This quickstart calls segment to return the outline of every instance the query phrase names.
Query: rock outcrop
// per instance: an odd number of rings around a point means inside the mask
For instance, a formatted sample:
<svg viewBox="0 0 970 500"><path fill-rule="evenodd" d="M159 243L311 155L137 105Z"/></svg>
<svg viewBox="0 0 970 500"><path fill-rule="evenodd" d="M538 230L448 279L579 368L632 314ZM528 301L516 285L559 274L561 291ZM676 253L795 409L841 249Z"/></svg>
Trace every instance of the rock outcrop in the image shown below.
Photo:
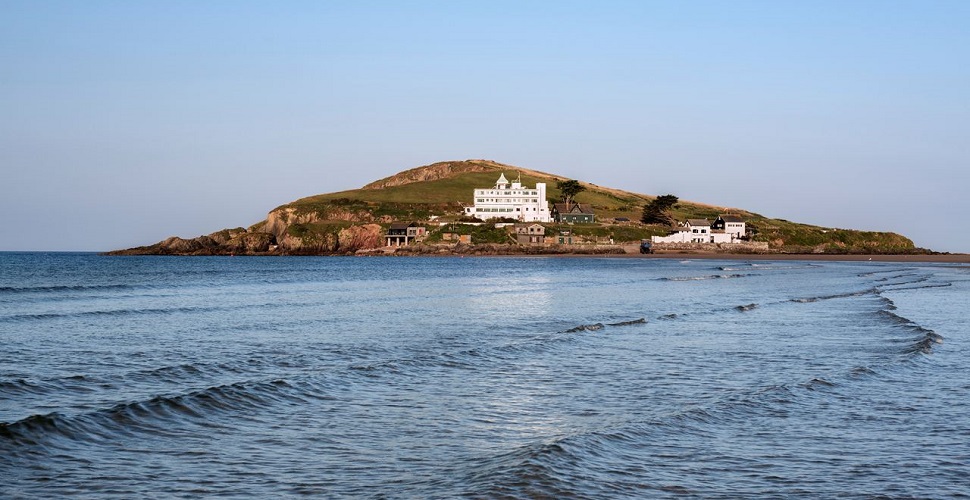
<svg viewBox="0 0 970 500"><path fill-rule="evenodd" d="M362 189L381 189L390 187L449 178L461 173L493 171L498 167L514 168L486 160L467 160L465 161L453 161L436 163L426 166L410 169L366 185Z"/></svg>
<svg viewBox="0 0 970 500"><path fill-rule="evenodd" d="M152 245L111 252L108 255L184 255L188 256L223 255L324 255L353 253L359 251L376 249L383 246L383 228L378 224L364 224L345 227L338 227L328 232L310 231L290 231L288 225L276 229L281 232L279 238L273 232L248 230L240 228L223 230L212 234L189 239L171 237ZM256 224L254 228L268 228L271 224Z"/></svg>
<svg viewBox="0 0 970 500"><path fill-rule="evenodd" d="M353 226L344 229L339 232L338 237L339 249L343 252L353 252L378 248L384 245L383 228L377 224L368 224L360 226Z"/></svg>
<svg viewBox="0 0 970 500"><path fill-rule="evenodd" d="M223 230L211 234L188 239L173 236L153 245L109 252L109 255L236 255L261 255L270 253L275 247L275 236L269 233L256 231L251 231L241 228Z"/></svg>
<svg viewBox="0 0 970 500"><path fill-rule="evenodd" d="M291 225L304 224L311 224L319 221L320 217L318 213L314 212L299 212L294 208L288 207L284 207L273 210L268 215L264 227L264 231L274 235L281 243L285 238L288 229Z"/></svg>

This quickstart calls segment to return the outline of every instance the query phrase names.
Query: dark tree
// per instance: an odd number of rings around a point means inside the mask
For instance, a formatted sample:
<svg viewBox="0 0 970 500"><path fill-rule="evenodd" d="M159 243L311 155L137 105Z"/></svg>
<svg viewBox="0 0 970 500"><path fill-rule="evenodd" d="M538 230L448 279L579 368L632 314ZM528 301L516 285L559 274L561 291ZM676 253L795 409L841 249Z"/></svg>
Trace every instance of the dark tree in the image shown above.
<svg viewBox="0 0 970 500"><path fill-rule="evenodd" d="M671 225L673 222L668 212L680 200L677 196L670 194L659 196L652 201L644 205L641 221L646 224L664 224Z"/></svg>
<svg viewBox="0 0 970 500"><path fill-rule="evenodd" d="M563 203L570 204L575 196L579 193L586 190L577 180L566 180L557 182L557 188L560 190Z"/></svg>

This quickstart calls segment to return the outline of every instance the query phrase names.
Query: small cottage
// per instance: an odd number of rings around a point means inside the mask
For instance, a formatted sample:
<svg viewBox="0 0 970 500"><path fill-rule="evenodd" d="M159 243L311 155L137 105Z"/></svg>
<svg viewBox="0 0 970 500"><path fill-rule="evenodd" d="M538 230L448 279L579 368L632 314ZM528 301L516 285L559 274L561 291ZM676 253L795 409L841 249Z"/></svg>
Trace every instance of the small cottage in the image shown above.
<svg viewBox="0 0 970 500"><path fill-rule="evenodd" d="M563 245L572 245L574 241L573 240L573 236L571 231L565 230L560 230L559 233L557 243Z"/></svg>
<svg viewBox="0 0 970 500"><path fill-rule="evenodd" d="M716 220L712 223L712 230L722 232L726 234L732 234L736 238L744 238L746 235L746 223L740 216L731 214L727 214L723 215L719 215Z"/></svg>
<svg viewBox="0 0 970 500"><path fill-rule="evenodd" d="M711 222L706 219L688 219L684 225L690 231L690 242L703 243L709 242L711 230Z"/></svg>
<svg viewBox="0 0 970 500"><path fill-rule="evenodd" d="M593 223L595 220L595 215L593 210L589 205L573 203L568 204L564 203L556 203L553 207L552 213L554 221L562 223Z"/></svg>
<svg viewBox="0 0 970 500"><path fill-rule="evenodd" d="M522 244L541 245L545 243L545 227L539 224L515 224L514 229L517 243Z"/></svg>

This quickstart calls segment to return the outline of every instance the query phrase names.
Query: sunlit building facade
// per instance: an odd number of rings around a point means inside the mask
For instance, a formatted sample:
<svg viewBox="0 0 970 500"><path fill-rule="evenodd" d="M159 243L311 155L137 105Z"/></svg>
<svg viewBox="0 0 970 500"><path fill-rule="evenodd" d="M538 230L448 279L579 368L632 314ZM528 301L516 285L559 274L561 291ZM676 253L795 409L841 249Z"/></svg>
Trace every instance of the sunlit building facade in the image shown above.
<svg viewBox="0 0 970 500"><path fill-rule="evenodd" d="M546 183L536 183L535 189L523 187L520 180L510 183L502 173L493 188L474 189L474 205L465 208L465 214L484 220L496 218L510 218L525 222L552 222L548 202L546 198Z"/></svg>

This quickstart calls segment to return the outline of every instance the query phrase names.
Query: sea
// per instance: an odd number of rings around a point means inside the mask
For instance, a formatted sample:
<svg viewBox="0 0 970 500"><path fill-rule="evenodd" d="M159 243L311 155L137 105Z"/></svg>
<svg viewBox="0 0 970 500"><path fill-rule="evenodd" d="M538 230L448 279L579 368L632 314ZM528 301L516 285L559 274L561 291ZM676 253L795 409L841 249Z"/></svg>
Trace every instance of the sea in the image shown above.
<svg viewBox="0 0 970 500"><path fill-rule="evenodd" d="M0 498L289 498L968 498L970 491L970 266L948 264L625 258L464 257L112 257L82 253L1 253L0 263Z"/></svg>

